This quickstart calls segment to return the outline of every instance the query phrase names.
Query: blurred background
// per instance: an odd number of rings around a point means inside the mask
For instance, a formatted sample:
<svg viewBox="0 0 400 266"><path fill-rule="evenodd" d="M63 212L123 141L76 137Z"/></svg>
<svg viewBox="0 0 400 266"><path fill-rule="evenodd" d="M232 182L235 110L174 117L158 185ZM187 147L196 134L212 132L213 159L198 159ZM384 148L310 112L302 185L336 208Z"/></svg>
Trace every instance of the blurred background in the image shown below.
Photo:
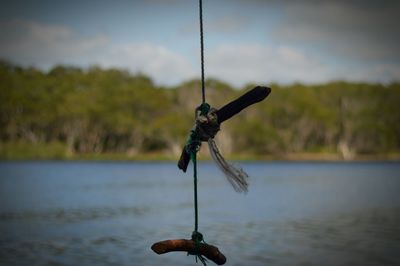
<svg viewBox="0 0 400 266"><path fill-rule="evenodd" d="M199 17L197 0L90 1L16 1L1 1L0 24L0 265L186 265L194 263L194 259L183 254L156 256L149 248L153 242L168 238L191 237L193 218L191 169L186 175L178 171L176 163L193 122L193 111L201 102ZM400 7L399 1L312 1L204 0L206 100L213 106L219 108L257 85L269 86L273 91L268 98L224 123L216 139L223 154L231 160L240 161L251 177L249 194L235 194L210 160L206 147L201 150L199 170L200 228L209 243L218 245L228 258L228 265L303 264L360 265L400 264L399 249L400 198L397 192L400 187L400 31L397 26Z"/></svg>

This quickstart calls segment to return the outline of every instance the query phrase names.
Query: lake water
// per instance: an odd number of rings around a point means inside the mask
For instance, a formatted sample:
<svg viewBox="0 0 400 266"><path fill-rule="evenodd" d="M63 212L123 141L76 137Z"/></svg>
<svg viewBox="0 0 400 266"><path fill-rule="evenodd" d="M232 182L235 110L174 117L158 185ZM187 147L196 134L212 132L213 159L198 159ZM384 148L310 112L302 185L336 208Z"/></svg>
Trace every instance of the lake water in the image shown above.
<svg viewBox="0 0 400 266"><path fill-rule="evenodd" d="M294 162L241 163L250 176L250 188L247 194L237 194L211 162L199 162L199 231L203 233L206 242L217 246L227 257L227 265L400 265L400 163L330 163ZM189 238L193 229L193 181L191 168L186 175L179 171L175 163L91 162L0 162L0 265L196 265L194 258L183 253L156 254L149 248L153 243L164 239Z"/></svg>

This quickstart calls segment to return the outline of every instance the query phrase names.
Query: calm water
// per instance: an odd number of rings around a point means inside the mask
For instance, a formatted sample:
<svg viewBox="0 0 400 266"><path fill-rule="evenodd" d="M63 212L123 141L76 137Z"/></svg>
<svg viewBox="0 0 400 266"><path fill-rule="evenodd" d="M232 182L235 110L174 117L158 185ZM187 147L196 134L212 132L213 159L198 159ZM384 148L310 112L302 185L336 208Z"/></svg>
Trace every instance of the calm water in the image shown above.
<svg viewBox="0 0 400 266"><path fill-rule="evenodd" d="M251 177L249 194L236 194L213 164L200 162L199 167L199 230L204 234L206 242L217 246L227 257L227 265L400 265L400 163L290 163L282 162L242 164ZM156 255L149 247L156 241L173 238L189 238L193 228L193 192L191 170L186 174L181 173L173 163L91 162L0 162L0 265L195 265L194 258L183 253Z"/></svg>

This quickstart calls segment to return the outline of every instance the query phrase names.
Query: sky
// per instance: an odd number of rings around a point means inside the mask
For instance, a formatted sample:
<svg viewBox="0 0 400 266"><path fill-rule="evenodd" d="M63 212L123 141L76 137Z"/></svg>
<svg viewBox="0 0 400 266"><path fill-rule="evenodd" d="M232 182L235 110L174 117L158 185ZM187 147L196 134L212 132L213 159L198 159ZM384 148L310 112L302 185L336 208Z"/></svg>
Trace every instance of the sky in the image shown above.
<svg viewBox="0 0 400 266"><path fill-rule="evenodd" d="M250 83L270 84L275 83L287 84L298 82L310 84L328 82L334 80L387 83L400 81L400 1L363 1L349 0L338 1L234 0L203 0L205 74L207 78L217 78L237 87ZM114 67L128 70L133 73L140 72L150 76L157 84L173 86L187 80L200 77L200 57L199 12L197 0L114 0L78 1L44 0L26 1L16 0L8 1L0 0L0 58L23 66L34 66L46 71L58 64L82 67L97 65L105 68Z"/></svg>

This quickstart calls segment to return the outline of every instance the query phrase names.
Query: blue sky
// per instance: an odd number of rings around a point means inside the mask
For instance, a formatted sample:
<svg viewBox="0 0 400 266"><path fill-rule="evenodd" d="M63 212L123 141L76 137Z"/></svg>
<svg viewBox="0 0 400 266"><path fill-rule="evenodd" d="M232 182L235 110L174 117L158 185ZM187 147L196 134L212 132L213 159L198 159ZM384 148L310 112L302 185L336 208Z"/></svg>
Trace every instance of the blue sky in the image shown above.
<svg viewBox="0 0 400 266"><path fill-rule="evenodd" d="M249 82L267 84L272 82L287 83L299 82L316 83L338 80L387 83L400 80L400 30L397 25L400 14L400 1L319 1L203 0L204 14L206 76L221 79L235 86L242 86ZM199 77L200 69L198 6L197 0L68 1L22 1L1 1L0 18L0 58L26 66L35 66L46 70L57 64L63 64L87 67L95 64L104 67L115 67L127 69L132 72L142 72L149 75L159 84L174 85L186 80Z"/></svg>

